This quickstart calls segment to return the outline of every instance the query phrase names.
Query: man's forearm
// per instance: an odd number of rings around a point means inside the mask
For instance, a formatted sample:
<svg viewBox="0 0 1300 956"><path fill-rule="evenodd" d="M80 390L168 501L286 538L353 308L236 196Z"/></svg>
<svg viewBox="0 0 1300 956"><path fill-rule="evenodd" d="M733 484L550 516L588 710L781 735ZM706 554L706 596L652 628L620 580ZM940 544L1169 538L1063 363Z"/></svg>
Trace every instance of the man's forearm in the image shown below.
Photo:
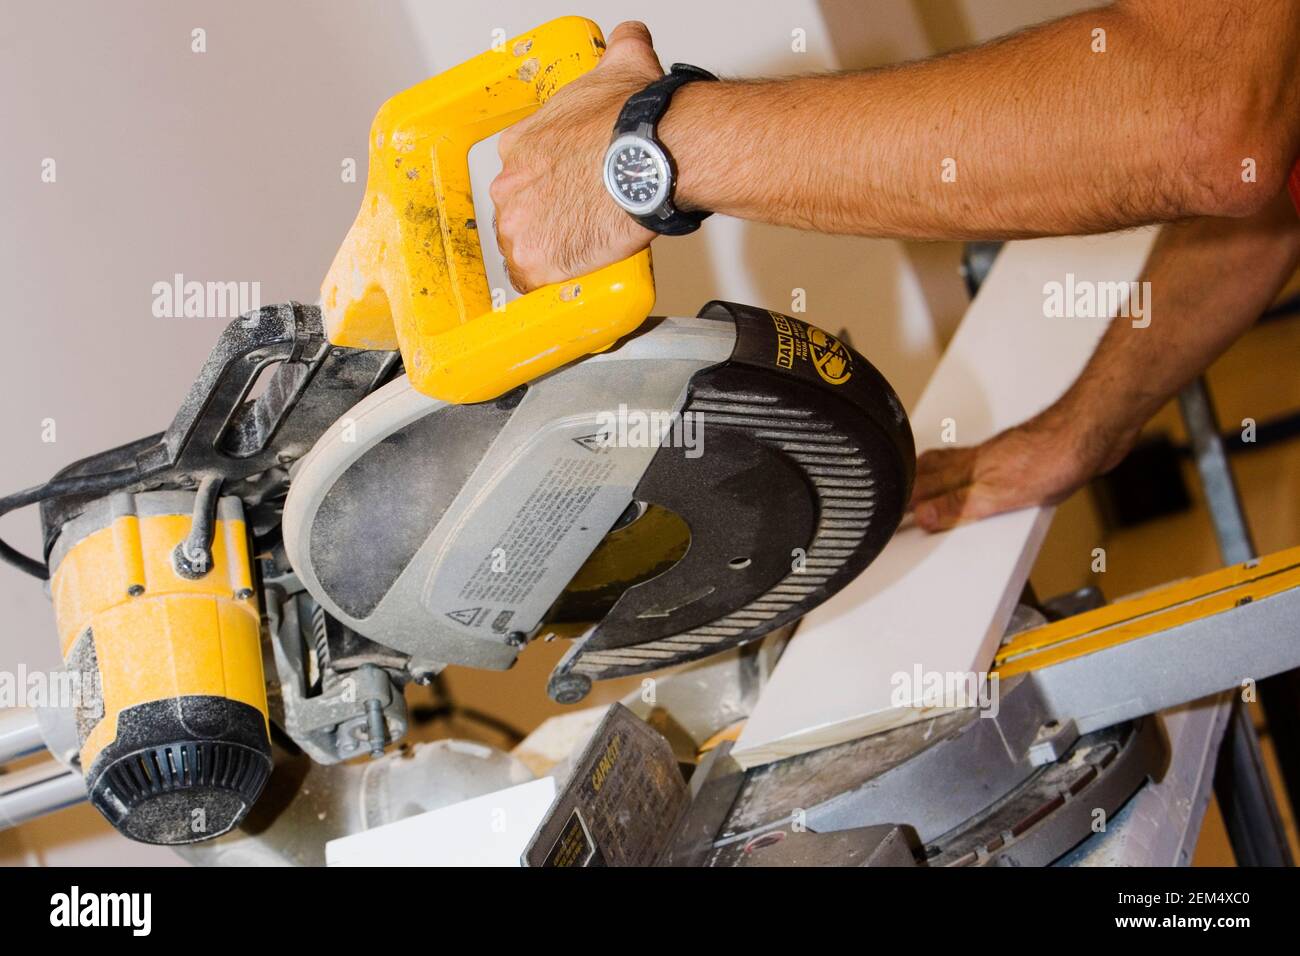
<svg viewBox="0 0 1300 956"><path fill-rule="evenodd" d="M1300 96L1294 83L1267 97L1265 78L1294 68L1294 38L1300 29L1300 4L1267 0L1242 5L1146 0L1078 14L975 49L905 66L861 73L782 80L689 85L680 90L660 129L679 166L678 196L686 205L758 220L836 233L923 238L1001 238L1099 231L1193 216L1250 214L1279 190L1299 145ZM1094 52L1094 30L1105 31L1105 52ZM1254 160L1253 182L1242 175L1246 159Z"/></svg>
<svg viewBox="0 0 1300 956"><path fill-rule="evenodd" d="M1150 325L1134 328L1130 317L1115 318L1082 373L1065 395L1039 414L975 447L928 450L919 460L913 501L918 523L929 531L943 530L958 523L1035 504L1059 502L1092 477L1120 462L1152 415L1231 344L1269 304L1300 261L1300 219L1284 193L1253 217L1231 220L1205 218L1166 226L1158 237L1141 279L1151 283L1143 304Z"/></svg>
<svg viewBox="0 0 1300 956"><path fill-rule="evenodd" d="M1115 318L1083 372L1056 407L1056 413L1079 423L1090 424L1088 441L1111 442L1135 435L1147 420L1240 336L1270 304L1300 262L1300 219L1285 193L1255 216L1238 220L1202 219L1166 226L1159 235L1141 279L1149 282L1150 326L1134 329L1130 318Z"/></svg>

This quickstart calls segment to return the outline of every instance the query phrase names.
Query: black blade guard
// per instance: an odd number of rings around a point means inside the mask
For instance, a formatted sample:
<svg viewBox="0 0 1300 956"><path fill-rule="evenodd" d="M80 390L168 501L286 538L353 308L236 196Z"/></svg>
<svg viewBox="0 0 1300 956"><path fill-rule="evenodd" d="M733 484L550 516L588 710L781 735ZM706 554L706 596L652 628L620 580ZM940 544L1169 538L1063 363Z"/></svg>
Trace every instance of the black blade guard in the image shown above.
<svg viewBox="0 0 1300 956"><path fill-rule="evenodd" d="M690 530L686 553L666 571L627 588L556 670L550 692L559 699L577 699L589 680L626 676L693 660L751 641L801 617L846 585L878 555L901 521L914 478L915 452L909 424L896 394L876 369L838 339L795 318L716 300L703 308L700 317L734 321L738 338L728 361L700 371L691 380L681 420L660 447L635 492L636 501L676 513Z"/></svg>

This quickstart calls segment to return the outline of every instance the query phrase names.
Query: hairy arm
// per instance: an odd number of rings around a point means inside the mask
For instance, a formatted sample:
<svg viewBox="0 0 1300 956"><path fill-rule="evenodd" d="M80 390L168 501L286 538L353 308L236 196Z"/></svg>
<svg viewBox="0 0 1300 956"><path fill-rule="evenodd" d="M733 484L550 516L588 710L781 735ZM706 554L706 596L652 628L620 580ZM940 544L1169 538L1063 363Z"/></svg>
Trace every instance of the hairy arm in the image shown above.
<svg viewBox="0 0 1300 956"><path fill-rule="evenodd" d="M1067 17L970 50L895 67L852 73L773 80L690 84L678 91L660 129L679 170L678 198L686 205L750 219L836 233L935 239L1004 238L1090 232L1205 215L1237 217L1256 213L1281 187L1300 146L1300 7L1290 0L1119 0L1111 6ZM604 193L599 166L616 117L626 98L663 72L644 26L628 23L614 29L603 63L501 137L502 172L493 185L499 239L517 286L527 288L586 272L646 247L654 235L636 224ZM1254 182L1243 181L1243 160L1254 160ZM1094 52L1099 30L1104 31L1105 51Z"/></svg>
<svg viewBox="0 0 1300 956"><path fill-rule="evenodd" d="M690 205L827 232L938 239L1009 238L1094 232L1193 216L1249 214L1278 192L1300 147L1300 4L1275 0L1132 0L1058 20L974 49L899 67L859 73L786 80L687 86L665 119L664 139L680 162L682 195ZM1257 182L1242 182L1243 159L1254 158ZM1094 31L1104 31L1105 52L1094 52L1094 38Z"/></svg>
<svg viewBox="0 0 1300 956"><path fill-rule="evenodd" d="M1300 218L1284 190L1255 215L1240 219L1199 219L1167 225L1158 237L1141 278L1150 282L1150 326L1136 329L1129 318L1115 318L1077 380L1058 401L1032 420L1002 433L978 447L928 451L919 462L913 501L918 523L931 530L1033 504L1059 502L1094 475L1116 465L1133 444L1146 421L1241 335L1262 314L1300 262Z"/></svg>

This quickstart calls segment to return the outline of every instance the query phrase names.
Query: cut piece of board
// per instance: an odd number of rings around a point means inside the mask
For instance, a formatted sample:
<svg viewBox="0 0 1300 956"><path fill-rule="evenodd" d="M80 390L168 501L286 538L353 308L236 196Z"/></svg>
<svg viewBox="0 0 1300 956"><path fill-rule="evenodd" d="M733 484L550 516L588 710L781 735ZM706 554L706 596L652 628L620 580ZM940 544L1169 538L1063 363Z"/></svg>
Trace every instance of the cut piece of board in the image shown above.
<svg viewBox="0 0 1300 956"><path fill-rule="evenodd" d="M873 564L843 591L805 618L765 688L732 753L743 766L753 766L900 726L934 711L895 704L896 688L911 688L896 675L967 674L986 670L1021 592L1051 519L1051 508L1029 508L931 535L912 525L900 531ZM1057 238L1011 243L1005 247L945 352L911 416L918 452L942 445L946 426L960 446L977 443L1035 414L1056 399L1076 377L1108 324L1108 319L1044 316L1048 282L1078 293L1086 283L1126 283L1137 278L1156 232L1149 229L1103 236Z"/></svg>
<svg viewBox="0 0 1300 956"><path fill-rule="evenodd" d="M521 867L521 855L555 799L556 789L554 777L545 777L472 798L329 841L326 845L327 866L388 867L392 866Z"/></svg>

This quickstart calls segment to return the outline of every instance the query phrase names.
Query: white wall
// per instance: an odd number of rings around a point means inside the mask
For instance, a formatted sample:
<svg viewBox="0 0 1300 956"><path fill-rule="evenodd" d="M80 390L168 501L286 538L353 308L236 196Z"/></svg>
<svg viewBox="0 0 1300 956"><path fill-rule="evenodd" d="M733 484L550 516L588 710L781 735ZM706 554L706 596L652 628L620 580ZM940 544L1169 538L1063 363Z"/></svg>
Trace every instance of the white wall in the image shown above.
<svg viewBox="0 0 1300 956"><path fill-rule="evenodd" d="M166 427L225 320L153 318L152 285L179 272L196 281L260 281L263 302L316 299L319 282L360 201L369 119L386 96L425 77L425 62L398 4L316 3L295 0L194 3L7 0L0 24L0 113L4 127L0 158L0 330L0 487L6 492L37 483L70 461ZM39 858L51 861L172 861L171 851L126 843L85 806L22 828L23 847L41 847ZM49 604L37 583L4 566L0 574L0 668L52 666L58 657ZM0 535L32 552L38 548L38 522L33 508L0 521ZM347 155L360 159L360 183L343 184L339 165ZM0 862L25 852L11 834L0 833ZM191 53L191 29L207 29L207 53ZM44 158L56 159L56 183L41 183ZM42 443L42 420L55 419L57 442Z"/></svg>

